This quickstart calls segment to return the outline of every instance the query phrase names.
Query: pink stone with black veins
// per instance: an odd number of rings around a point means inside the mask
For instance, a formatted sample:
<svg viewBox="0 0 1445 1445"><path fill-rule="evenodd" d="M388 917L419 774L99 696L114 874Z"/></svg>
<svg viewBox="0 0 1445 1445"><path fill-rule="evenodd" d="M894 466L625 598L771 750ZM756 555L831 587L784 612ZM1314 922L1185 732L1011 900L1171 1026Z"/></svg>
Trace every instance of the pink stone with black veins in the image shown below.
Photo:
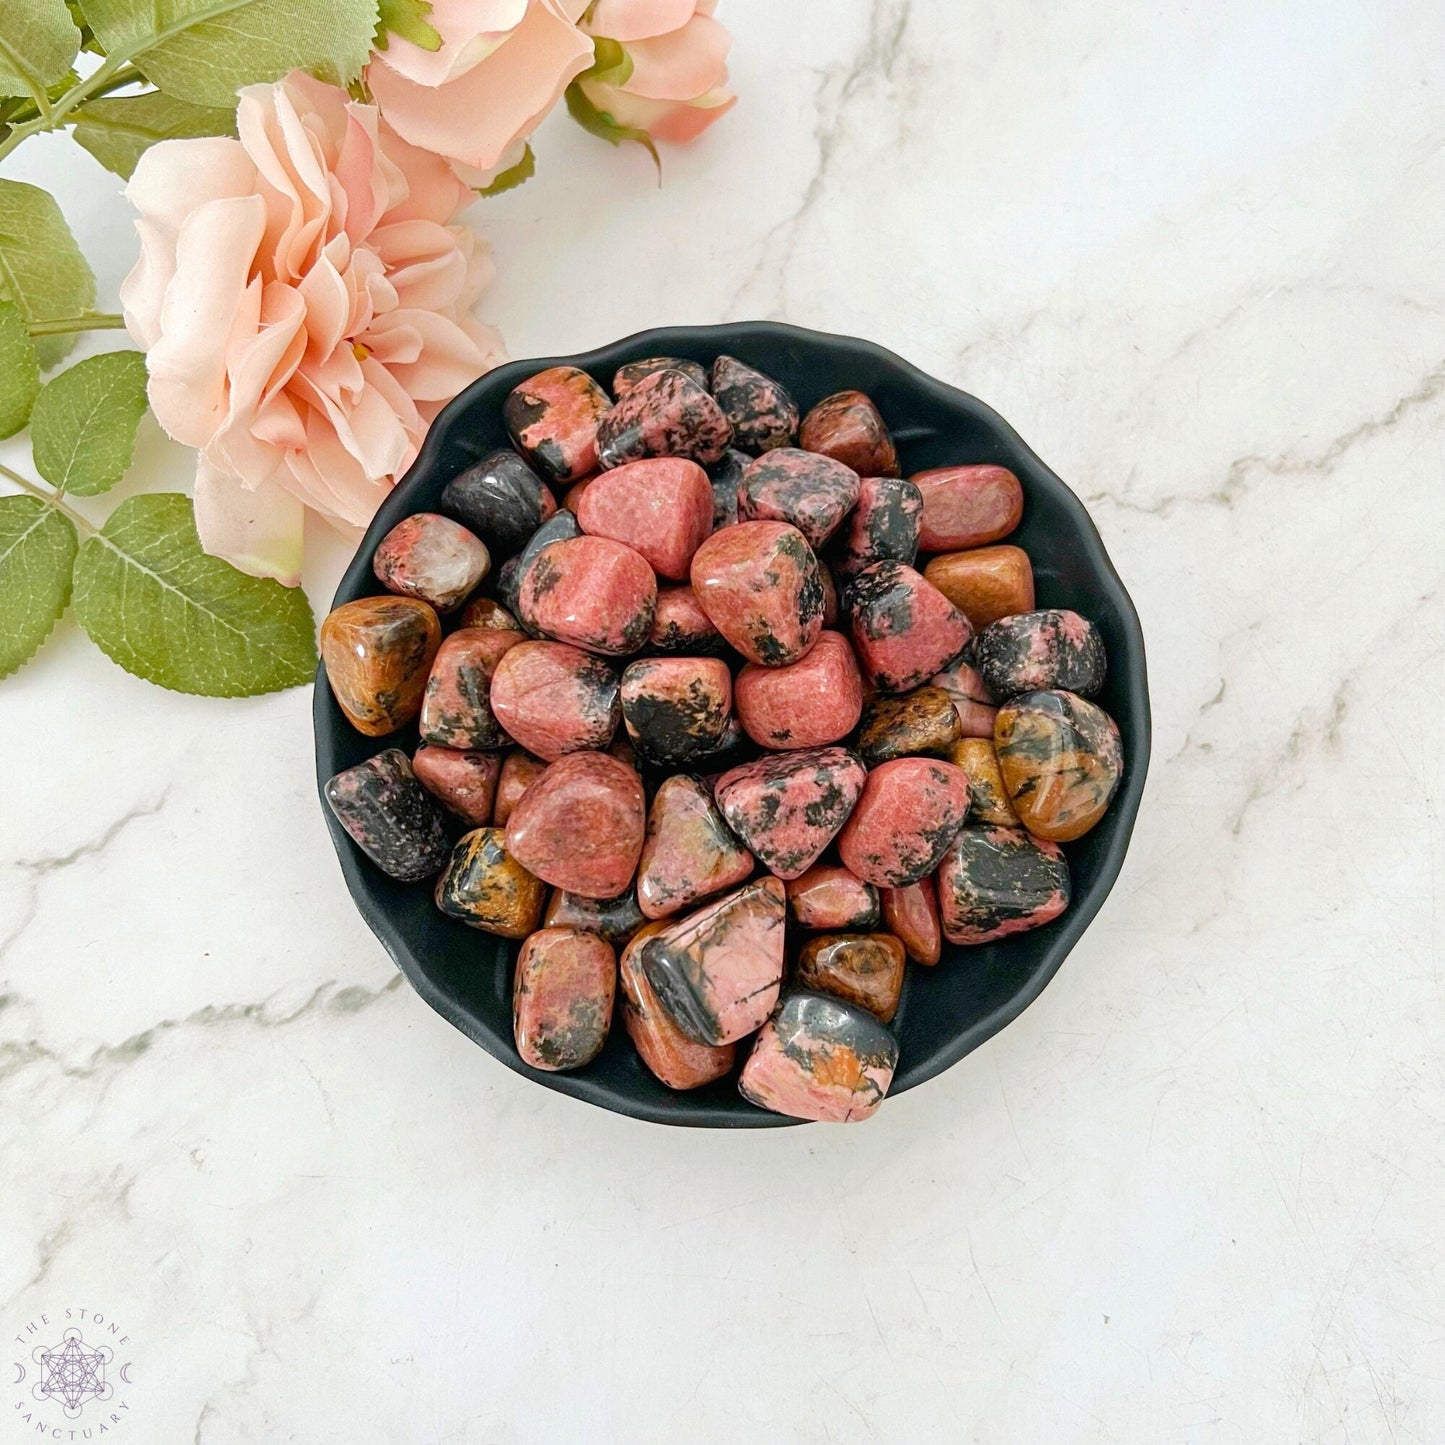
<svg viewBox="0 0 1445 1445"><path fill-rule="evenodd" d="M714 361L711 374L711 391L733 428L734 444L745 451L762 452L792 445L797 435L799 411L790 394L780 383L731 356L721 353Z"/></svg>
<svg viewBox="0 0 1445 1445"><path fill-rule="evenodd" d="M645 377L664 370L678 370L689 376L700 386L707 388L708 371L699 363L679 358L662 356L642 359L624 364L617 369L612 380L612 394L619 401Z"/></svg>
<svg viewBox="0 0 1445 1445"><path fill-rule="evenodd" d="M1096 627L1076 612L1065 609L1040 609L1003 618L982 629L975 648L981 677L993 699L1003 702L1025 692L1062 689L1088 699L1096 696L1104 684L1106 667L1104 643Z"/></svg>
<svg viewBox="0 0 1445 1445"><path fill-rule="evenodd" d="M632 768L605 753L579 752L558 759L529 787L511 813L506 826L506 850L513 859L538 878L568 892L596 899L613 899L631 885L644 842L645 800L640 778Z"/></svg>
<svg viewBox="0 0 1445 1445"><path fill-rule="evenodd" d="M690 572L692 587L705 613L729 644L750 661L767 667L795 662L809 651L822 628L823 594L817 559L803 535L790 524L770 521L740 522L710 536L694 554Z"/></svg>
<svg viewBox="0 0 1445 1445"><path fill-rule="evenodd" d="M777 999L784 966L785 906L783 884L775 878L762 878L662 929L645 943L641 954L643 969L664 1008L688 1037L711 1046L729 1043L757 1029L770 1014Z"/></svg>
<svg viewBox="0 0 1445 1445"><path fill-rule="evenodd" d="M648 641L649 649L670 654L714 654L727 645L702 608L689 584L659 587L653 625Z"/></svg>
<svg viewBox="0 0 1445 1445"><path fill-rule="evenodd" d="M637 551L660 576L673 580L687 579L693 554L712 530L714 497L708 476L696 462L680 457L645 458L602 473L590 483L575 509L583 532L621 542Z"/></svg>
<svg viewBox="0 0 1445 1445"><path fill-rule="evenodd" d="M732 442L732 428L709 392L683 371L669 369L653 373L639 380L602 420L597 433L597 455L603 468L613 468L644 457L684 456L704 465L718 461Z"/></svg>
<svg viewBox="0 0 1445 1445"><path fill-rule="evenodd" d="M910 885L934 871L965 819L969 803L968 778L962 769L935 758L905 757L882 763L870 771L854 811L838 836L838 852L844 864L861 879L876 886L894 888Z"/></svg>
<svg viewBox="0 0 1445 1445"><path fill-rule="evenodd" d="M791 917L800 927L814 931L869 931L877 927L880 917L880 902L877 890L843 865L817 864L799 877L788 882L786 890Z"/></svg>
<svg viewBox="0 0 1445 1445"><path fill-rule="evenodd" d="M739 1091L750 1103L798 1119L825 1122L855 1122L870 1117L879 1108L891 1085L898 1061L898 1043L891 1033L866 1010L819 993L792 991L760 1031L739 1080Z"/></svg>
<svg viewBox="0 0 1445 1445"><path fill-rule="evenodd" d="M528 640L506 651L492 676L490 699L493 714L507 734L525 749L548 762L575 751L605 749L612 740L621 718L618 673L606 660L562 643Z"/></svg>
<svg viewBox="0 0 1445 1445"><path fill-rule="evenodd" d="M656 577L645 559L632 548L606 537L584 536L552 543L540 551L527 568L520 587L519 608L522 620L546 636L606 656L623 656L639 651L651 632L656 602Z"/></svg>
<svg viewBox="0 0 1445 1445"><path fill-rule="evenodd" d="M979 671L960 659L931 678L930 683L948 693L953 701L960 723L962 737L992 739L997 711L986 683Z"/></svg>
<svg viewBox="0 0 1445 1445"><path fill-rule="evenodd" d="M739 520L769 520L786 522L798 528L816 551L838 528L858 499L860 483L858 474L838 461L794 448L784 447L764 453L750 464L740 480L738 495Z"/></svg>
<svg viewBox="0 0 1445 1445"><path fill-rule="evenodd" d="M771 750L793 750L835 743L856 728L863 708L862 681L851 646L840 633L823 630L811 650L799 661L779 667L744 666L734 684L734 706L744 730L755 743Z"/></svg>
<svg viewBox="0 0 1445 1445"><path fill-rule="evenodd" d="M863 790L867 770L855 754L841 747L824 747L766 756L727 771L717 781L714 795L730 828L777 878L790 879L802 875L819 857L846 822Z"/></svg>
<svg viewBox="0 0 1445 1445"><path fill-rule="evenodd" d="M642 912L650 919L663 919L715 894L744 882L754 870L754 859L727 826L708 788L696 777L680 774L668 778L658 787L649 812L644 845L638 870L637 895Z"/></svg>
<svg viewBox="0 0 1445 1445"><path fill-rule="evenodd" d="M732 679L726 663L716 658L665 657L642 659L630 664L623 674L620 693L625 727L633 744L648 762L673 765L693 763L715 752L723 742L732 713Z"/></svg>
<svg viewBox="0 0 1445 1445"><path fill-rule="evenodd" d="M527 640L521 632L482 628L463 628L449 635L439 648L425 688L418 728L424 742L455 749L499 749L508 745L510 738L493 713L490 700L491 683L500 660L515 646Z"/></svg>
<svg viewBox="0 0 1445 1445"><path fill-rule="evenodd" d="M427 601L443 613L455 610L489 573L491 562L487 546L469 529L441 514L423 512L410 515L390 530L377 547L373 559L373 572L389 591Z"/></svg>
<svg viewBox="0 0 1445 1445"><path fill-rule="evenodd" d="M613 405L602 388L586 373L566 365L546 369L518 385L507 397L503 407L504 422L518 450L551 482L573 482L595 470L598 464L598 427Z"/></svg>
<svg viewBox="0 0 1445 1445"><path fill-rule="evenodd" d="M922 684L957 660L973 635L967 618L915 569L898 561L886 560L865 567L849 584L845 600L852 639L861 667L881 693L902 693Z"/></svg>
<svg viewBox="0 0 1445 1445"><path fill-rule="evenodd" d="M1005 467L989 464L936 467L913 474L911 480L921 494L923 505L919 543L926 552L943 552L973 548L1004 539L1018 526L1023 510L1023 492L1017 476Z"/></svg>
<svg viewBox="0 0 1445 1445"><path fill-rule="evenodd" d="M953 944L980 944L1045 925L1065 912L1071 897L1071 884L1067 860L1056 843L1036 838L1021 829L968 824L959 830L946 851L936 876L940 915L944 936Z"/></svg>
<svg viewBox="0 0 1445 1445"><path fill-rule="evenodd" d="M412 767L417 780L450 811L474 828L491 823L497 785L502 763L501 755L496 752L452 749L424 743L413 756Z"/></svg>
<svg viewBox="0 0 1445 1445"><path fill-rule="evenodd" d="M612 946L595 933L567 927L550 927L534 932L524 941L517 960L513 989L514 1040L522 1060L536 1069L559 1071L580 1068L593 1061L605 1043L611 1022L617 977L616 957Z"/></svg>
<svg viewBox="0 0 1445 1445"><path fill-rule="evenodd" d="M876 561L895 560L913 566L919 549L919 524L922 511L922 498L914 484L900 478L866 477L861 480L855 507L835 540L834 567L845 581Z"/></svg>

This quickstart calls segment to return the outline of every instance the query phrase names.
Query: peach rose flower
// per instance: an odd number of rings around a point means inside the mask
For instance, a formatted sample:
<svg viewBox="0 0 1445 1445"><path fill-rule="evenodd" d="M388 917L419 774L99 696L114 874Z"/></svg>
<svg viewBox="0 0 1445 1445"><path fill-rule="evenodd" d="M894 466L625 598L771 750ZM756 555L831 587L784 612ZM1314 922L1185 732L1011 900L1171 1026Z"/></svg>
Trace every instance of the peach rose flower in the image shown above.
<svg viewBox="0 0 1445 1445"><path fill-rule="evenodd" d="M595 108L618 125L643 130L656 139L679 142L692 140L734 105L737 99L727 88L727 55L732 41L728 31L713 18L716 0L596 0L581 26L590 35L619 42L630 65L630 74L621 84L583 75L578 86Z"/></svg>
<svg viewBox="0 0 1445 1445"><path fill-rule="evenodd" d="M561 97L570 81L593 62L593 42L576 25L589 0L434 0L427 20L443 39L440 48L432 53L397 35L390 35L386 49L375 53L365 72L368 86L386 121L407 141L455 161L470 184L483 185L521 159L525 140Z"/></svg>
<svg viewBox="0 0 1445 1445"><path fill-rule="evenodd" d="M446 162L394 136L372 107L298 72L274 84L242 89L237 114L238 138L173 139L146 150L126 191L140 215L141 257L120 290L128 330L147 354L151 408L170 436L200 450L195 489L196 520L204 548L248 572L294 584L299 580L304 510L310 507L335 524L362 527L418 451L428 425L445 401L502 357L498 337L471 317L472 305L491 277L490 256L472 231L450 224L471 196Z"/></svg>

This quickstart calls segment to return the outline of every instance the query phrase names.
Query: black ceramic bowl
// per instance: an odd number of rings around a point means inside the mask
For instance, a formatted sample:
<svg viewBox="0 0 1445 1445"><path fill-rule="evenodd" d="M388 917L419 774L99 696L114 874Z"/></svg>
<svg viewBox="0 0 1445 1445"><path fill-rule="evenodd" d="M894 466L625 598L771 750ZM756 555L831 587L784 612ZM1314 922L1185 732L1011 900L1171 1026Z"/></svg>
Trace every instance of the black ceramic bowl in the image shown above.
<svg viewBox="0 0 1445 1445"><path fill-rule="evenodd" d="M942 384L875 344L772 322L650 330L584 355L511 362L476 381L438 416L414 465L382 506L338 588L334 605L381 592L370 565L376 544L402 517L435 507L445 482L490 450L507 444L501 403L514 385L545 367L566 363L585 369L606 387L623 362L666 353L708 363L723 351L782 381L804 411L832 392L857 387L873 398L896 438L904 475L940 464L991 462L1009 466L1023 482L1026 509L1011 540L1027 550L1033 561L1039 606L1068 606L1096 622L1108 647L1108 681L1099 701L1120 726L1126 763L1122 784L1108 814L1085 838L1065 846L1074 882L1073 904L1060 919L1042 928L982 946L945 946L941 963L932 970L911 964L894 1027L902 1050L893 1095L931 1079L997 1032L1037 997L1100 908L1121 868L1142 793L1151 744L1143 638L1136 612L1083 505L999 416L973 397ZM547 1086L617 1112L660 1123L713 1127L761 1127L795 1122L750 1106L730 1078L686 1094L665 1089L643 1066L618 1020L599 1059L578 1073L545 1073L522 1064L514 1048L511 1023L511 966L518 946L472 930L435 909L429 885L400 885L371 866L322 803L348 886L364 918L421 996L445 1018L509 1067ZM318 670L314 714L318 783L385 747L416 748L415 727L380 740L363 737L347 723Z"/></svg>

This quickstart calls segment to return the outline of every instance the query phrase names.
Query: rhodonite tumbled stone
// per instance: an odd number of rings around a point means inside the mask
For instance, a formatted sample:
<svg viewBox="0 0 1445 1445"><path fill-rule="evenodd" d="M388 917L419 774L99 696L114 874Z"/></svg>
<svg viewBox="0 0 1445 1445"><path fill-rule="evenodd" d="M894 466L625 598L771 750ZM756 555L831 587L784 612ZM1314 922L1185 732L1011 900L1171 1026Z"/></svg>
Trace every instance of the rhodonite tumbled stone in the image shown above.
<svg viewBox="0 0 1445 1445"><path fill-rule="evenodd" d="M394 593L426 600L440 612L454 611L486 576L490 568L490 555L484 543L468 528L438 513L416 513L401 520L379 543L373 556L373 571L381 583Z"/></svg>
<svg viewBox="0 0 1445 1445"><path fill-rule="evenodd" d="M507 397L502 411L507 430L518 450L551 481L571 483L597 468L599 423L610 413L612 405L603 389L587 373L566 365L546 369L518 385Z"/></svg>
<svg viewBox="0 0 1445 1445"><path fill-rule="evenodd" d="M901 993L907 956L902 941L888 933L835 934L809 939L800 950L794 979L801 987L830 995L867 1010L885 1024L891 1021L896 1013Z"/></svg>
<svg viewBox="0 0 1445 1445"><path fill-rule="evenodd" d="M350 723L366 736L384 736L414 719L419 712L430 668L441 641L441 626L434 608L419 599L390 596L358 599L332 610L320 628L320 652L333 694Z"/></svg>
<svg viewBox="0 0 1445 1445"><path fill-rule="evenodd" d="M541 641L522 643L508 650L497 664L492 679L490 698L493 714L507 734L528 751L549 762L573 751L606 749L620 723L619 680L615 669L601 658L562 643Z"/></svg>
<svg viewBox="0 0 1445 1445"><path fill-rule="evenodd" d="M493 821L497 827L504 827L517 803L526 791L546 770L549 763L520 749L513 749L502 758L493 808Z"/></svg>
<svg viewBox="0 0 1445 1445"><path fill-rule="evenodd" d="M646 561L631 548L605 537L585 536L554 543L542 550L524 571L519 596L520 617L550 638L607 656L629 655L639 650L651 631L656 599L656 578Z"/></svg>
<svg viewBox="0 0 1445 1445"><path fill-rule="evenodd" d="M744 522L711 535L694 554L690 573L692 586L703 609L724 638L749 661L769 667L797 661L812 647L822 627L823 598L817 559L802 534L794 527L777 521Z"/></svg>
<svg viewBox="0 0 1445 1445"><path fill-rule="evenodd" d="M767 452L752 462L741 477L738 494L739 520L765 520L786 522L798 528L815 551L834 533L857 501L860 483L858 473L833 459L788 447Z"/></svg>
<svg viewBox="0 0 1445 1445"><path fill-rule="evenodd" d="M999 709L995 732L995 748L1003 780L1012 804L1025 828L1037 837L1067 842L1082 836L1102 818L1119 786L1124 765L1118 726L1100 707L1067 691L1051 690L1023 694Z"/></svg>
<svg viewBox="0 0 1445 1445"><path fill-rule="evenodd" d="M838 837L839 858L856 876L879 887L901 887L918 881L936 869L947 847L964 822L968 806L968 779L961 770L939 759L908 757L884 763L870 771L856 807Z"/></svg>
<svg viewBox="0 0 1445 1445"><path fill-rule="evenodd" d="M504 563L497 575L496 584L497 595L518 618L524 628L537 635L537 630L521 616L520 597L522 584L532 563L543 550L557 541L574 540L583 534L574 512L562 510L541 525L526 544L521 552Z"/></svg>
<svg viewBox="0 0 1445 1445"><path fill-rule="evenodd" d="M921 965L934 967L941 957L941 932L937 909L935 887L932 877L925 877L912 884L897 888L880 889L884 926L903 943L908 956Z"/></svg>
<svg viewBox="0 0 1445 1445"><path fill-rule="evenodd" d="M443 490L439 503L442 511L466 525L502 553L513 553L520 549L540 525L556 513L554 494L516 452L505 448L494 451L450 481Z"/></svg>
<svg viewBox="0 0 1445 1445"><path fill-rule="evenodd" d="M713 654L724 649L725 643L698 601L689 584L669 587L659 587L653 622L647 645L650 649L666 654Z"/></svg>
<svg viewBox="0 0 1445 1445"><path fill-rule="evenodd" d="M991 731L988 737L967 737L959 739L949 750L948 760L964 770L969 780L969 821L1011 827L1022 826L1009 799L993 744Z"/></svg>
<svg viewBox="0 0 1445 1445"><path fill-rule="evenodd" d="M992 696L1000 702L1024 692L1060 688L1089 699L1102 688L1105 676L1105 649L1097 629L1079 614L1065 609L1046 609L1014 615L989 624L978 637L975 652L979 671Z"/></svg>
<svg viewBox="0 0 1445 1445"><path fill-rule="evenodd" d="M701 387L706 387L708 380L707 370L699 363L675 357L652 357L624 364L614 373L612 391L615 398L620 401L639 381L659 371L672 370L683 372Z"/></svg>
<svg viewBox="0 0 1445 1445"><path fill-rule="evenodd" d="M425 742L454 749L489 749L506 747L509 738L493 714L490 702L491 681L498 663L508 650L526 640L522 633L463 627L446 638L437 652L426 687L419 722L420 735Z"/></svg>
<svg viewBox="0 0 1445 1445"><path fill-rule="evenodd" d="M497 752L462 750L423 744L412 757L412 768L419 782L448 809L472 827L484 826L492 820L496 788L503 761Z"/></svg>
<svg viewBox="0 0 1445 1445"><path fill-rule="evenodd" d="M912 566L919 550L919 527L923 499L911 481L887 477L865 477L860 482L856 504L844 529L840 532L834 564L839 575L847 580L875 561L894 560Z"/></svg>
<svg viewBox="0 0 1445 1445"><path fill-rule="evenodd" d="M685 372L665 369L640 379L603 419L597 431L598 460L605 469L645 457L679 456L707 465L719 460L732 441L731 427L711 395Z"/></svg>
<svg viewBox="0 0 1445 1445"><path fill-rule="evenodd" d="M902 756L924 754L943 757L960 734L959 719L950 695L941 688L927 685L901 695L875 697L864 707L857 748L870 767Z"/></svg>
<svg viewBox="0 0 1445 1445"><path fill-rule="evenodd" d="M897 454L889 431L873 402L862 392L850 390L834 394L817 403L802 421L799 443L805 450L836 458L862 476L897 476L899 472Z"/></svg>
<svg viewBox="0 0 1445 1445"><path fill-rule="evenodd" d="M648 816L645 840L640 860L636 890L640 908L649 919L662 919L747 880L754 868L753 858L728 828L707 787L697 777L678 775L666 779L658 788Z"/></svg>
<svg viewBox="0 0 1445 1445"><path fill-rule="evenodd" d="M623 543L639 553L660 576L675 580L687 579L693 554L712 529L714 496L706 473L696 462L680 457L643 458L603 473L590 483L575 512L584 532Z"/></svg>
<svg viewBox="0 0 1445 1445"><path fill-rule="evenodd" d="M734 703L739 721L753 742L771 750L789 750L823 745L841 740L856 727L863 707L862 682L852 650L846 639L836 632L822 631L810 651L801 660L779 667L764 667L751 662L740 671L734 686Z"/></svg>
<svg viewBox="0 0 1445 1445"><path fill-rule="evenodd" d="M714 530L733 525L738 521L738 494L742 476L752 459L749 455L730 447L719 461L707 468L714 501L713 522Z"/></svg>
<svg viewBox="0 0 1445 1445"><path fill-rule="evenodd" d="M664 928L645 943L641 956L643 968L662 1005L681 1029L696 1041L712 1045L727 1044L757 1029L769 1015L777 998L783 972L785 919L783 885L778 879L764 877Z"/></svg>
<svg viewBox="0 0 1445 1445"><path fill-rule="evenodd" d="M1047 924L1065 911L1070 897L1070 876L1064 855L1055 843L1034 837L1022 830L970 824L960 829L947 849L937 875L938 900L944 936L953 944L980 944Z"/></svg>
<svg viewBox="0 0 1445 1445"><path fill-rule="evenodd" d="M823 592L823 606L822 615L824 628L835 628L839 624L840 610L837 589L830 567L820 558L818 564L820 581Z"/></svg>
<svg viewBox="0 0 1445 1445"><path fill-rule="evenodd" d="M481 931L511 939L522 939L537 928L546 892L545 885L512 857L506 847L504 829L494 826L479 828L465 834L455 846L435 889L435 902L443 913Z"/></svg>
<svg viewBox="0 0 1445 1445"><path fill-rule="evenodd" d="M790 915L800 927L813 931L868 931L877 927L880 916L878 891L843 866L818 864L787 884L786 889Z"/></svg>
<svg viewBox="0 0 1445 1445"><path fill-rule="evenodd" d="M734 444L745 451L760 452L792 445L797 433L800 412L791 396L779 382L723 353L712 363L711 392L733 429Z"/></svg>
<svg viewBox="0 0 1445 1445"><path fill-rule="evenodd" d="M546 927L527 938L518 956L513 987L514 1042L523 1061L539 1070L558 1071L581 1068L593 1060L604 1046L611 1022L617 971L613 947L597 934L567 927Z"/></svg>
<svg viewBox="0 0 1445 1445"><path fill-rule="evenodd" d="M542 920L543 928L562 927L579 929L597 934L615 947L623 945L646 921L639 907L634 892L630 889L612 899L594 899L555 888L548 902Z"/></svg>
<svg viewBox="0 0 1445 1445"><path fill-rule="evenodd" d="M920 685L958 658L972 637L968 619L937 589L911 567L897 561L882 561L864 568L848 585L845 600L853 642L862 668L880 692L902 693Z"/></svg>
<svg viewBox="0 0 1445 1445"><path fill-rule="evenodd" d="M326 799L338 821L371 861L386 874L403 882L415 882L434 875L444 864L449 848L441 811L434 799L420 786L404 753L397 749L388 749L330 778L325 789Z"/></svg>
<svg viewBox="0 0 1445 1445"><path fill-rule="evenodd" d="M923 510L919 542L924 551L937 552L978 547L1004 538L1016 528L1023 514L1023 492L1016 475L1002 466L986 464L938 467L915 473L911 479L922 496Z"/></svg>
<svg viewBox="0 0 1445 1445"><path fill-rule="evenodd" d="M618 967L623 996L623 1016L625 1028L645 1066L668 1088L681 1091L697 1088L726 1075L733 1068L736 1046L732 1042L716 1046L699 1043L683 1032L660 1004L641 964L641 951L646 942L665 926L659 922L645 925L625 948Z"/></svg>
<svg viewBox="0 0 1445 1445"><path fill-rule="evenodd" d="M756 857L781 879L797 878L816 861L849 817L863 789L866 769L856 755L841 747L823 747L766 756L728 771L716 782L715 795L727 823Z"/></svg>
<svg viewBox="0 0 1445 1445"><path fill-rule="evenodd" d="M559 759L526 791L511 813L505 829L507 851L532 873L558 888L590 898L613 899L632 883L644 840L645 802L641 781L634 769L602 752L576 752Z"/></svg>
<svg viewBox="0 0 1445 1445"><path fill-rule="evenodd" d="M825 995L801 991L790 993L760 1032L740 1076L739 1089L745 1099L762 1108L799 1119L828 1122L855 1122L875 1114L891 1084L898 1059L898 1045L892 1034L867 1011Z"/></svg>
<svg viewBox="0 0 1445 1445"><path fill-rule="evenodd" d="M932 685L945 691L952 700L959 719L961 736L992 739L996 711L992 696L980 673L961 658L930 679Z"/></svg>
<svg viewBox="0 0 1445 1445"><path fill-rule="evenodd" d="M708 756L721 746L731 716L732 682L727 665L718 658L667 657L640 660L629 665L622 675L620 694L622 712L628 736L646 760L665 764L683 764Z"/></svg>
<svg viewBox="0 0 1445 1445"><path fill-rule="evenodd" d="M975 630L981 630L1000 618L1033 609L1035 596L1032 568L1027 553L1012 545L998 545L939 555L931 560L924 569L924 576L965 615Z"/></svg>

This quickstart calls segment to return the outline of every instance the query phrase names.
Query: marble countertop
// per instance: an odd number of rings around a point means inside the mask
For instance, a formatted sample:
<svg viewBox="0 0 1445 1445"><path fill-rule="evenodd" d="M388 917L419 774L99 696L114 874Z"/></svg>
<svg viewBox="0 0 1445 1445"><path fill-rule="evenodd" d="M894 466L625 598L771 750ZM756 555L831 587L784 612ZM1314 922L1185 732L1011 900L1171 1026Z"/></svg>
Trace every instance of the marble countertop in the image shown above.
<svg viewBox="0 0 1445 1445"><path fill-rule="evenodd" d="M486 306L516 356L582 349L650 325L766 316L875 338L996 406L1088 502L1144 620L1153 686L1156 751L1134 845L1113 896L1042 998L1000 1036L863 1128L700 1133L641 1126L530 1085L469 1044L406 988L347 897L314 796L308 689L239 704L178 697L130 679L66 625L0 693L9 760L0 796L0 1328L17 1361L69 1311L104 1315L131 1366L117 1439L151 1442L720 1442L726 1440L1354 1445L1445 1439L1445 988L1445 769L1445 283L1440 262L1445 14L1436 3L994 4L948 0L724 0L742 104L690 151L668 153L661 189L640 151L614 152L557 118L540 136L538 178L475 213L496 247L500 279ZM112 299L131 256L118 183L65 143L32 142L11 169L54 185ZM182 486L187 456L147 425L136 476ZM307 586L323 610L347 550L317 534ZM0 1442L37 1438L11 1407L27 1390L3 1387Z"/></svg>

